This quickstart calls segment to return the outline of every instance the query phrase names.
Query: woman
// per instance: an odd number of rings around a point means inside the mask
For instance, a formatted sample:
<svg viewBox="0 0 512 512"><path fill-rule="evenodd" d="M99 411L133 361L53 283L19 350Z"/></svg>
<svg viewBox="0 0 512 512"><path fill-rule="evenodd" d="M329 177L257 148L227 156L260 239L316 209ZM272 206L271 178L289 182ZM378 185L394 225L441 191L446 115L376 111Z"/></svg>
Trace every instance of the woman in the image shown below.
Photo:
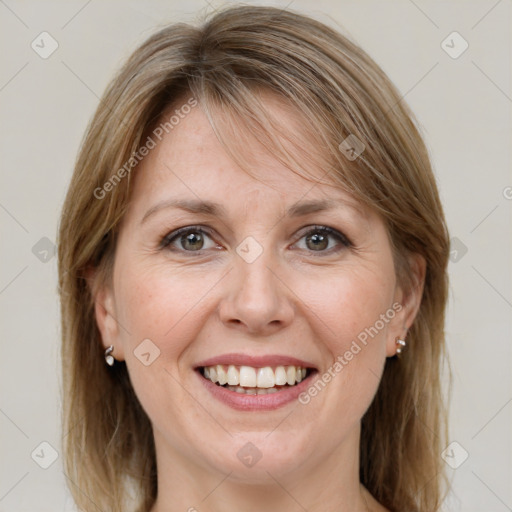
<svg viewBox="0 0 512 512"><path fill-rule="evenodd" d="M107 89L85 137L61 217L59 253L62 308L66 474L76 502L83 510L140 511L218 510L399 511L433 512L441 507L444 482L441 457L446 430L439 371L444 351L444 314L447 292L448 234L427 152L410 112L384 72L355 44L318 22L298 14L269 7L233 7L215 15L199 28L181 24L165 27L136 50Z"/></svg>

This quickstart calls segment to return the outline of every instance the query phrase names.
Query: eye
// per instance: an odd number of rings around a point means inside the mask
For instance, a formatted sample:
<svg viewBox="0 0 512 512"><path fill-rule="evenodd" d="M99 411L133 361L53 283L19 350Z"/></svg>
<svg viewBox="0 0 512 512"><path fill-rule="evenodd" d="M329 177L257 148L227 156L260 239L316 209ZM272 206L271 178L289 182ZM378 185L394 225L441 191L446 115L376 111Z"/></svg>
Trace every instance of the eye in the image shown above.
<svg viewBox="0 0 512 512"><path fill-rule="evenodd" d="M160 244L161 248L166 248L170 250L182 250L188 252L198 252L207 249L218 247L213 241L209 247L207 244L207 240L211 238L208 232L203 228L195 226L191 226L187 227L181 228L165 236Z"/></svg>
<svg viewBox="0 0 512 512"><path fill-rule="evenodd" d="M308 230L299 241L305 240L304 246L298 248L309 250L315 252L324 252L329 253L336 252L352 245L346 236L334 229L326 226L314 226L313 228ZM335 240L335 242L331 244L331 240Z"/></svg>
<svg viewBox="0 0 512 512"><path fill-rule="evenodd" d="M190 226L181 228L170 233L163 238L160 244L161 248L173 251L196 252L214 248L220 248L212 239L209 231L199 226ZM314 252L329 253L337 252L352 245L348 238L340 232L332 228L325 226L315 226L304 233L296 245L304 239L305 245L298 248ZM207 244L210 239L210 245Z"/></svg>

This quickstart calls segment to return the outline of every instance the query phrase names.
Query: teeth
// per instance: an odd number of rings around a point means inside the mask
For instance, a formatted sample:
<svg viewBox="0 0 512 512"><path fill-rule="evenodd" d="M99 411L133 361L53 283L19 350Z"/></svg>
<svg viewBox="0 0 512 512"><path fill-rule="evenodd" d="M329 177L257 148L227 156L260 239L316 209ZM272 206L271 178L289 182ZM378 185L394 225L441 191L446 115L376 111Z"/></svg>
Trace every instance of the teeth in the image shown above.
<svg viewBox="0 0 512 512"><path fill-rule="evenodd" d="M257 388L271 388L275 386L275 380L274 371L269 367L259 368L257 375Z"/></svg>
<svg viewBox="0 0 512 512"><path fill-rule="evenodd" d="M278 366L275 371L275 384L278 385L283 385L287 384L287 376L285 368L282 366Z"/></svg>
<svg viewBox="0 0 512 512"><path fill-rule="evenodd" d="M259 395L270 394L278 392L278 388L270 388L266 389L260 388L246 388L239 386L227 386L226 388L232 391L236 392L240 394Z"/></svg>
<svg viewBox="0 0 512 512"><path fill-rule="evenodd" d="M257 383L257 379L256 372L255 368L250 367L246 366L242 366L239 373L240 377L239 381L239 385L245 387L256 387Z"/></svg>
<svg viewBox="0 0 512 512"><path fill-rule="evenodd" d="M217 373L217 379L219 384L222 385L226 384L227 382L227 375L224 369L221 365L217 365L216 369Z"/></svg>
<svg viewBox="0 0 512 512"><path fill-rule="evenodd" d="M286 368L287 382L288 385L292 385L295 384L296 378L296 369L294 366L290 366Z"/></svg>
<svg viewBox="0 0 512 512"><path fill-rule="evenodd" d="M239 373L233 365L228 366L227 376L227 380L229 385L238 385L239 383Z"/></svg>
<svg viewBox="0 0 512 512"><path fill-rule="evenodd" d="M278 366L274 369L268 366L267 367L257 368L246 366L237 367L233 365L225 366L218 365L203 368L204 377L219 385L224 386L233 391L249 394L264 394L278 391L277 386L292 386L301 382L306 376L308 369L294 366Z"/></svg>

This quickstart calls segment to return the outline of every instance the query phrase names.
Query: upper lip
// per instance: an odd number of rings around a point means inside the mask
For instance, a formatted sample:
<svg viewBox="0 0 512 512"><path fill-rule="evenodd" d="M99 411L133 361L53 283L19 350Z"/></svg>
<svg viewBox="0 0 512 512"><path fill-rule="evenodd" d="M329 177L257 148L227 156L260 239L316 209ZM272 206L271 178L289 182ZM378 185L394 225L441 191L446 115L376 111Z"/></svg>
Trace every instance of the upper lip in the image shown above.
<svg viewBox="0 0 512 512"><path fill-rule="evenodd" d="M209 366L222 365L249 366L258 368L260 367L295 366L299 366L303 368L316 368L312 363L289 356L285 355L270 355L254 356L238 353L230 353L213 357L202 361L196 364L196 368Z"/></svg>

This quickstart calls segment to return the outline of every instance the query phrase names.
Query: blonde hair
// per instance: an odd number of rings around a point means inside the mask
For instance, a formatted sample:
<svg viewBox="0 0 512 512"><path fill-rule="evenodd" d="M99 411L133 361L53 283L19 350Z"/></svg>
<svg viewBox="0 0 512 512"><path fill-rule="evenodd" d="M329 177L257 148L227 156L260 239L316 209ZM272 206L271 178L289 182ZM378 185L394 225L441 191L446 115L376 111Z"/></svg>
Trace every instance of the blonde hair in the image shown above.
<svg viewBox="0 0 512 512"><path fill-rule="evenodd" d="M174 23L148 38L132 55L107 88L85 135L62 213L59 236L59 280L62 313L63 421L66 476L75 500L82 510L150 510L157 493L156 463L151 424L136 397L123 362L107 368L103 360L103 349L94 314L94 286L110 281L118 230L130 197L130 184L137 160L133 160L166 111L181 98L194 97L207 114L219 138L236 159L245 159L231 134L234 129L256 138L274 156L294 170L322 166L324 173L360 201L377 211L385 221L393 247L398 278L408 287L413 276L406 256L419 252L426 260L426 277L420 309L408 336L408 351L402 359L388 358L378 392L363 418L360 449L360 479L377 500L390 510L433 512L441 507L446 482L440 456L447 430L441 382L444 347L444 319L447 291L448 234L428 153L410 110L385 74L362 49L337 32L306 16L276 8L239 6L217 13L200 27ZM306 148L299 140L299 133L287 133L259 95L260 90L272 93L303 120L300 130L309 141ZM338 146L351 134L364 144L364 151L353 160ZM93 289L88 285L88 270L97 270Z"/></svg>

